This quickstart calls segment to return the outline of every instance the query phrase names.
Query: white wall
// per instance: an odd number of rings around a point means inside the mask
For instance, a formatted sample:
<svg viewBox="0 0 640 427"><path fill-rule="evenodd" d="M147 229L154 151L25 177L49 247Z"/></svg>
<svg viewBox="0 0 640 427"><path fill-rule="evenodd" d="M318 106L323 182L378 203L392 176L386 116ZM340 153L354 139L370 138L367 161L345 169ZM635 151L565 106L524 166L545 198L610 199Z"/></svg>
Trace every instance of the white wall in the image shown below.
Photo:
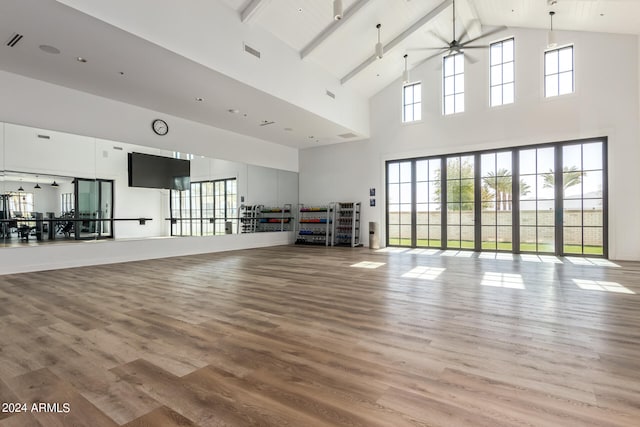
<svg viewBox="0 0 640 427"><path fill-rule="evenodd" d="M1 249L0 266L0 275L24 272L132 261L159 258L217 252L289 244L291 239L291 233L259 233L201 237L171 237L151 239L142 239L126 241L121 240L83 241L72 244L52 244L35 246L6 248Z"/></svg>
<svg viewBox="0 0 640 427"><path fill-rule="evenodd" d="M476 51L472 53L479 61L473 65L467 63L465 73L465 113L442 117L441 70L436 59L411 71L411 79L423 81L423 121L412 124L401 124L401 82L393 83L371 99L372 138L368 141L308 149L300 152L300 184L301 200L312 202L348 198L365 202L370 186L378 189L376 209L364 208L363 236L367 235L366 220L379 221L384 235L384 164L386 160L451 153L604 136L609 137L609 254L612 259L640 260L640 245L635 237L640 237L640 183L639 91L638 38L634 36L590 33L559 33L560 43L575 42L576 93L551 99L544 99L542 86L543 52L546 41L546 31L510 29L503 36L516 36L516 101L514 105L489 108L487 51ZM612 56L611 46L616 46L617 55Z"/></svg>
<svg viewBox="0 0 640 427"><path fill-rule="evenodd" d="M160 113L10 73L0 71L0 121L9 123L2 127L1 169L56 175L111 179L116 180L116 201L114 208L116 217L150 217L155 219L142 226L135 222L117 224L117 237L166 236L169 224L164 219L168 213L168 190L128 188L127 183L126 153L135 146L137 151L161 154L177 151L221 159L210 165L208 174L213 176L230 171L234 162L239 162L298 172L297 150ZM0 260L0 274L5 273L124 261L281 244L291 242L291 233L261 233L261 235L238 235L197 238L156 239L98 242L93 246L89 244L56 244L28 247L3 248ZM150 129L150 121L161 116L172 124L170 133L164 137L154 136ZM53 138L49 140L36 138L40 130ZM65 148L53 147L52 141L62 142ZM8 143L9 139L20 142L17 148ZM242 175L242 168L236 167L238 174ZM117 145L124 150L114 150Z"/></svg>
<svg viewBox="0 0 640 427"><path fill-rule="evenodd" d="M298 155L295 149L227 131L176 117L56 85L6 72L0 70L0 91L2 98L0 105L0 121L75 134L174 151L179 151L219 159L234 161L292 171L298 171ZM164 137L154 135L149 126L154 118L162 118L170 123L171 131Z"/></svg>
<svg viewBox="0 0 640 427"><path fill-rule="evenodd" d="M369 132L369 119L366 109L367 99L347 85L340 85L339 80L312 61L300 61L299 52L285 44L269 32L249 22L241 22L237 12L222 1L190 1L184 2L149 0L112 0L108 2L89 2L81 0L58 0L63 3L154 43L237 80L348 128L361 135L367 136ZM242 41L262 52L260 61L245 53L240 42L234 41ZM336 100L326 96L326 89L336 94Z"/></svg>

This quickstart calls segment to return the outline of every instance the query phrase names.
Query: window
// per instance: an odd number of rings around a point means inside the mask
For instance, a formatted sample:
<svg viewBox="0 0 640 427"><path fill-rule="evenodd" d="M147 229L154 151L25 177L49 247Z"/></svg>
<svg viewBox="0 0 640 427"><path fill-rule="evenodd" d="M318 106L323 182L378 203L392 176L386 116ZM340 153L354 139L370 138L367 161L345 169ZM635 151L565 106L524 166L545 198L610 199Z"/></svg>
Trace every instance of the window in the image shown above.
<svg viewBox="0 0 640 427"><path fill-rule="evenodd" d="M32 216L34 201L33 193L17 192L11 192L8 199L9 211L12 216L18 218L23 217L27 218Z"/></svg>
<svg viewBox="0 0 640 427"><path fill-rule="evenodd" d="M412 212L413 197L412 196L412 161L405 161L403 162L392 162L387 164L387 190L388 206L387 237L389 245L406 246L411 246L412 242L411 236Z"/></svg>
<svg viewBox="0 0 640 427"><path fill-rule="evenodd" d="M237 232L237 183L235 178L201 182L192 182L188 191L171 190L170 197L170 207L172 222L172 235L184 236L195 235L201 236L225 234L225 222L230 221L232 225L232 233Z"/></svg>
<svg viewBox="0 0 640 427"><path fill-rule="evenodd" d="M449 55L443 58L443 111L445 115L464 112L464 56L461 52L453 55Z"/></svg>
<svg viewBox="0 0 640 427"><path fill-rule="evenodd" d="M573 46L569 46L551 50L545 52L545 97L552 97L572 93L574 92L574 61Z"/></svg>
<svg viewBox="0 0 640 427"><path fill-rule="evenodd" d="M520 252L555 253L556 243L555 238L556 216L555 183L554 185L556 151L554 146L529 149L519 151L520 192L519 212L520 220Z"/></svg>
<svg viewBox="0 0 640 427"><path fill-rule="evenodd" d="M408 122L421 120L421 82L410 84L403 86L403 122Z"/></svg>
<svg viewBox="0 0 640 427"><path fill-rule="evenodd" d="M490 89L491 107L496 106L514 103L514 38L490 44Z"/></svg>
<svg viewBox="0 0 640 427"><path fill-rule="evenodd" d="M74 194L72 193L65 193L61 194L61 213L63 216L67 213L74 211Z"/></svg>
<svg viewBox="0 0 640 427"><path fill-rule="evenodd" d="M567 255L607 256L607 138L599 138L449 155L387 161L386 166L386 241L388 246L483 251Z"/></svg>
<svg viewBox="0 0 640 427"><path fill-rule="evenodd" d="M446 191L447 233L447 248L459 248L474 249L475 245L474 223L475 217L474 207L475 193L475 187L474 170L475 160L473 155L467 156L454 156L446 158Z"/></svg>
<svg viewBox="0 0 640 427"><path fill-rule="evenodd" d="M562 187L564 212L563 213L563 252L567 254L598 255L603 255L604 249L604 200L604 153L602 142L590 142L564 146L562 152Z"/></svg>

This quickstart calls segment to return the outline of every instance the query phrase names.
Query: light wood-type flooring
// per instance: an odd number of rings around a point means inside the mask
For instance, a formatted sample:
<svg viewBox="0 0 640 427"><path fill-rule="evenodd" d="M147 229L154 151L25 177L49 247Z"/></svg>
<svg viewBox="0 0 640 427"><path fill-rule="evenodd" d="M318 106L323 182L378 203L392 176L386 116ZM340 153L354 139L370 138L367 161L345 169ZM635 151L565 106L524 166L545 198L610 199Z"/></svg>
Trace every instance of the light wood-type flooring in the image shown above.
<svg viewBox="0 0 640 427"><path fill-rule="evenodd" d="M27 403L26 413L0 413L0 426L295 426L640 426L640 263L612 263L596 260L525 256L510 260L510 256L432 251L374 251L365 249L288 246L43 272L0 276L0 403ZM60 404L42 412L31 411L32 403Z"/></svg>

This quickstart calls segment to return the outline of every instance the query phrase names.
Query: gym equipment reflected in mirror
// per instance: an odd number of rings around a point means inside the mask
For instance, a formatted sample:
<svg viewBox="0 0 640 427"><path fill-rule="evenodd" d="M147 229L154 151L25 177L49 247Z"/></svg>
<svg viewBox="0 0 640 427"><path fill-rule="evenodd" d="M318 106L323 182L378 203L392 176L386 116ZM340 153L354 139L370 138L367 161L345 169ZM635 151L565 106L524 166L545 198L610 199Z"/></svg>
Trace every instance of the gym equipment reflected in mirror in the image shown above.
<svg viewBox="0 0 640 427"><path fill-rule="evenodd" d="M130 144L0 122L0 247L7 247L108 239L133 239L178 236L207 236L265 231L290 231L290 207L298 203L298 173ZM190 160L190 186L184 190L128 187L128 155L131 151L167 157Z"/></svg>

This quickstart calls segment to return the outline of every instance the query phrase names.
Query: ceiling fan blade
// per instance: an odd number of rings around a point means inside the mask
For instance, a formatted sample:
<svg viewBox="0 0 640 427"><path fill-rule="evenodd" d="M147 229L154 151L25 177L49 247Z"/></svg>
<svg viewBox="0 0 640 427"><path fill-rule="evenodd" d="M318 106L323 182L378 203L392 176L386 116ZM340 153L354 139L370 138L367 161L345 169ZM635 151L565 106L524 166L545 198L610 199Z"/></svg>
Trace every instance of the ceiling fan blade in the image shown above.
<svg viewBox="0 0 640 427"><path fill-rule="evenodd" d="M482 45L470 46L465 44L461 44L461 49L484 49L489 48L489 45Z"/></svg>
<svg viewBox="0 0 640 427"><path fill-rule="evenodd" d="M449 44L449 40L448 42L445 38L438 34L433 31L429 31L428 33L432 35L440 41L445 45L448 46Z"/></svg>
<svg viewBox="0 0 640 427"><path fill-rule="evenodd" d="M467 44L492 35L502 31L506 29L508 27L504 26L501 26L494 29L475 38L471 39L466 42Z"/></svg>
<svg viewBox="0 0 640 427"><path fill-rule="evenodd" d="M417 51L434 50L441 50L446 49L448 48L440 47L423 47L419 48L408 48L405 50L410 51Z"/></svg>
<svg viewBox="0 0 640 427"><path fill-rule="evenodd" d="M459 42L461 42L465 39L464 38L468 36L468 31L465 27L459 38L458 39Z"/></svg>
<svg viewBox="0 0 640 427"><path fill-rule="evenodd" d="M433 58L441 55L449 49L447 48L443 48L445 49L440 49L440 51L434 54L429 56L420 62L425 62Z"/></svg>

